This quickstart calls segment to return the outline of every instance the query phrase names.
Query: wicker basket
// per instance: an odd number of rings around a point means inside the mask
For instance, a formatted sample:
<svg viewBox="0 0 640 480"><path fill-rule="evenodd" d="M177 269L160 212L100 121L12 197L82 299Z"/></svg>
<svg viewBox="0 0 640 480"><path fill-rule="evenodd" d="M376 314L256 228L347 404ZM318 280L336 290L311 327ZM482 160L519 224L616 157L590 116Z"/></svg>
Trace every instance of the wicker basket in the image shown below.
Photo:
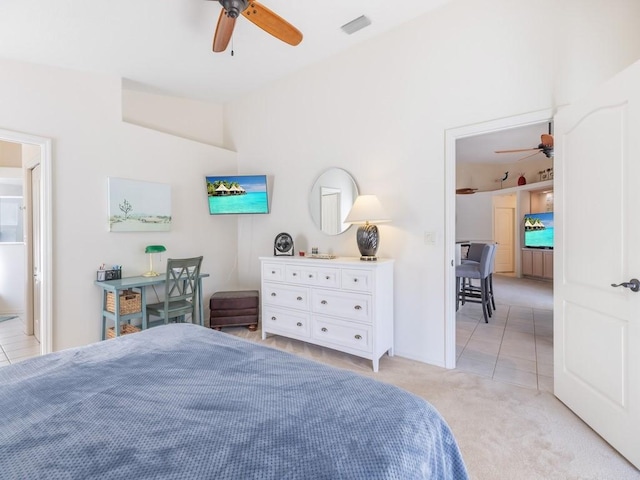
<svg viewBox="0 0 640 480"><path fill-rule="evenodd" d="M129 324L122 324L120 330L120 335L125 335L127 334L139 332L140 330L139 328ZM107 337L108 339L115 338L115 331L114 327L111 327L107 329Z"/></svg>
<svg viewBox="0 0 640 480"><path fill-rule="evenodd" d="M131 290L125 290L120 295L120 315L126 315L141 312L141 295L139 292L135 292ZM115 313L115 296L113 292L106 292L106 310L112 313Z"/></svg>

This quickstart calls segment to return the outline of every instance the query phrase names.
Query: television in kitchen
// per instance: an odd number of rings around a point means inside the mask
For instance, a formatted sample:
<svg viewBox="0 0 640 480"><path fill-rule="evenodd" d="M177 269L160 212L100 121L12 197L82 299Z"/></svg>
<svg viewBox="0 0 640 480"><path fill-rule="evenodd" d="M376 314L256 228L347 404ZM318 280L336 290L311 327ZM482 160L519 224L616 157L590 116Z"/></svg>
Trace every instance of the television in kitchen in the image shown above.
<svg viewBox="0 0 640 480"><path fill-rule="evenodd" d="M544 212L540 213L524 214L524 247L529 248L553 249L554 243L554 229L553 212Z"/></svg>
<svg viewBox="0 0 640 480"><path fill-rule="evenodd" d="M222 175L214 176L206 176L206 186L209 214L214 215L239 214L269 214L269 207L266 175Z"/></svg>

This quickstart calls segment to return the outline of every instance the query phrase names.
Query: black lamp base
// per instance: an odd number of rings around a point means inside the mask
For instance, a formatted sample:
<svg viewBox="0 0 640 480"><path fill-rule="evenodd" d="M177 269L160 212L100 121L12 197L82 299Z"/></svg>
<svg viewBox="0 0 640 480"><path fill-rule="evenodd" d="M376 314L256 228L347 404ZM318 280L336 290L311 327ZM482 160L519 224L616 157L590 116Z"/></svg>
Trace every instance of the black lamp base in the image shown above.
<svg viewBox="0 0 640 480"><path fill-rule="evenodd" d="M358 227L356 236L358 248L361 255L360 260L365 261L377 261L376 253L378 248L379 240L379 235L377 226L372 224L367 223Z"/></svg>

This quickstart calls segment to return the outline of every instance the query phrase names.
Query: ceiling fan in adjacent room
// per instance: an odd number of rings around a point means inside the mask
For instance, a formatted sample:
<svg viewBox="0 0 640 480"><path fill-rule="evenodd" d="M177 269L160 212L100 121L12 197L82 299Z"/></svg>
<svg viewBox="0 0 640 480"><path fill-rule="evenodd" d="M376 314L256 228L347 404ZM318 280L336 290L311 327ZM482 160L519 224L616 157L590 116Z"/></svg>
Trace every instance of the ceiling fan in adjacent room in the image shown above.
<svg viewBox="0 0 640 480"><path fill-rule="evenodd" d="M518 159L518 161L526 159L538 154L538 153L542 153L548 158L552 158L554 155L554 141L553 136L551 133L551 124L549 124L549 134L541 134L541 142L537 147L531 148L520 149L502 150L495 151L495 153L507 153L530 152L535 152L522 158Z"/></svg>
<svg viewBox="0 0 640 480"><path fill-rule="evenodd" d="M268 33L284 42L294 46L299 44L302 40L303 36L299 30L275 13L256 1L242 0L218 0L223 8L218 19L213 41L213 52L223 52L227 47L233 33L236 19L240 14L253 23Z"/></svg>

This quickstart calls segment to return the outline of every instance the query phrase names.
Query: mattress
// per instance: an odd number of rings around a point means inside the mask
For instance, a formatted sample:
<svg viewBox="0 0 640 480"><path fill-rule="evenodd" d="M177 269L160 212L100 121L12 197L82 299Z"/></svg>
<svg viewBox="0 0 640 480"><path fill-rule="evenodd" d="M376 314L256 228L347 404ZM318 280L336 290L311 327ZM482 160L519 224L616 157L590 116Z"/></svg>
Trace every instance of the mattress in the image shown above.
<svg viewBox="0 0 640 480"><path fill-rule="evenodd" d="M467 479L467 471L452 432L435 408L422 399L397 387L193 324L170 324L79 348L57 352L0 369L0 475L4 479L123 479L405 479Z"/></svg>

